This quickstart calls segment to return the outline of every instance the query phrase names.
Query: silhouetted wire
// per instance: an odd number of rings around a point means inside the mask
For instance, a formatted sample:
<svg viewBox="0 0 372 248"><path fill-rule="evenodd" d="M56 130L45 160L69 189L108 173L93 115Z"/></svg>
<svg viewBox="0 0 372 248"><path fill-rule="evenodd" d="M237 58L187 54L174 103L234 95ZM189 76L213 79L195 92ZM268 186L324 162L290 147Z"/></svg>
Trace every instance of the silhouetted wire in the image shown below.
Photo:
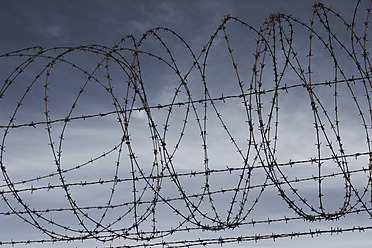
<svg viewBox="0 0 372 248"><path fill-rule="evenodd" d="M361 36L357 20L362 2L358 0L350 23L339 14L320 3L314 4L313 15L309 24L284 14L272 14L258 29L235 17L226 16L198 55L181 36L168 28L156 28L146 31L139 40L129 34L112 47L97 45L84 45L76 47L57 47L46 49L36 46L0 55L4 60L19 59L23 61L8 75L0 89L0 100L4 100L19 81L36 64L40 69L31 80L15 106L9 106L10 119L0 125L3 132L0 149L0 164L4 183L0 185L1 200L10 210L0 212L1 217L17 216L27 225L31 225L46 235L46 239L0 241L0 245L33 244L94 240L104 242L120 240L140 241L115 247L184 247L297 237L370 230L372 226L335 227L305 231L225 237L223 231L241 229L249 225L277 223L285 224L300 220L310 221L337 221L349 215L360 213L372 218L372 210L367 202L372 200L372 160L371 141L369 132L372 120L370 92L371 86L371 68L367 38L371 3L369 5ZM316 157L280 162L280 114L283 108L279 101L286 93L305 90L308 95L316 140ZM5 162L7 144L11 139L10 132L26 129L37 129L45 128L55 167L54 172L18 180L12 179ZM110 148L82 163L66 168L62 166L62 152L68 128L72 123L83 122L115 117L120 129L119 141ZM65 117L54 118L50 87L54 85L53 76L59 65L69 66L85 77ZM207 66L217 39L222 37L239 91L215 97L208 81ZM367 149L356 152L346 152L342 130L340 87L348 93L362 124ZM149 59L164 66L176 76L178 82L173 93L169 92L170 102L155 104L151 102L144 77L147 67L143 64ZM250 83L244 82L242 72L247 69L238 65L238 54L233 53L234 44L228 32L237 24L257 36ZM215 116L212 124L223 127L221 137L228 139L241 160L234 162L232 167L214 168L209 158L216 156L209 150L210 116ZM176 161L191 122L200 137L203 169L186 171L178 169ZM266 192L276 190L281 198L293 212L295 216L261 219L250 219ZM114 110L93 113L75 114L78 105L90 84L98 84L109 96ZM152 146L152 165L142 164L142 157L137 157L132 126L135 121L133 115L144 111L151 140L147 142ZM37 119L27 122L17 122L16 117L30 92L39 84L43 85L44 120ZM109 156L115 156L114 171L110 179L92 179L70 182L68 176L78 171L91 167ZM237 100L242 104L241 116L246 120L241 126L247 133L245 149L238 140L228 119L221 114L219 107ZM325 205L326 196L324 183L327 178L344 183L344 199L338 210L328 211ZM96 187L110 189L105 204L81 205L72 191ZM40 194L51 194L62 191L67 204L58 208L53 207L35 208L24 199ZM319 48L316 43L325 49L323 56L330 60L334 71L330 80L318 81L316 58ZM170 36L189 53L192 63L184 74L176 60L176 55L166 41ZM97 63L88 70L68 57L85 54L96 55ZM303 195L300 186L314 181L317 186L317 206ZM305 59L295 40L299 27L308 34L308 48ZM167 143L174 118L180 122L180 132L173 147ZM234 186L216 185L215 176L234 175ZM328 98L333 101L334 112L327 110L329 104L317 90L321 87L334 90ZM368 164L357 168L349 166L351 158L367 158ZM199 191L191 193L187 190L190 178L203 184ZM177 220L168 227L163 223L164 208ZM215 234L215 238L205 238L202 234L195 239L184 234L208 231ZM317 175L307 176L298 171L313 165L317 167ZM349 32L351 42L345 43L343 35L337 35L335 29L342 27ZM195 73L200 77L200 92L195 93L191 84ZM363 190L351 180L361 174L366 180ZM349 69L342 66L345 55L356 75L349 75ZM115 89L118 80L125 89L123 100ZM325 162L336 164L337 171L325 172ZM116 79L113 67L118 67L126 80ZM272 82L268 82L266 64L272 66ZM157 123L157 113L166 112L164 123ZM158 50L146 49L146 42L160 46ZM180 106L184 111L182 118L174 117ZM264 175L260 184L254 179L260 172ZM62 221L55 217L66 213L71 221L66 218ZM291 170L299 174L294 178L286 174ZM61 128L57 137L53 128L57 125ZM125 167L128 171L124 178L120 173ZM174 193L168 195L170 184ZM124 196L118 204L117 195ZM124 162L125 151L129 159ZM179 234L177 241L171 239ZM360 99L360 91L365 95ZM219 202L223 196L224 204ZM288 82L289 72L292 76Z"/></svg>

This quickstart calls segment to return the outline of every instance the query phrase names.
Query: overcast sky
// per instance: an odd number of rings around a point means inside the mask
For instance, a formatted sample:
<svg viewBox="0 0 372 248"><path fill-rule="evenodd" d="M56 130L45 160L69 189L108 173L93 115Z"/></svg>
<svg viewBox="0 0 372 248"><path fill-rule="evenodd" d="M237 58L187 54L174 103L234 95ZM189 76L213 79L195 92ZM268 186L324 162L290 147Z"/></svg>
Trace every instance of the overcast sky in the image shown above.
<svg viewBox="0 0 372 248"><path fill-rule="evenodd" d="M177 200L180 196L179 185L199 209L192 217L204 224L213 226L230 218L240 219L238 204L231 204L235 192L212 193L213 202L205 196L190 197L206 191L206 183L211 191L236 188L240 177L251 186L273 184L263 168L254 169L251 175L241 173L245 154L249 165L258 167L270 158L279 163L345 154L368 153L370 148L368 141L371 123L369 99L370 85L357 80L350 84L333 85L314 89L319 115L314 117L307 92L295 71L298 65L284 66L285 56L279 50L277 70L285 72L280 84L294 87L275 96L274 92L263 94L260 99L264 107L261 112L255 99L252 103L254 131L249 131L246 109L241 98L235 97L209 104L205 113L203 104L175 106L170 116L166 108L152 109L151 117L158 130L149 128L149 112L135 111L130 116L129 129L123 129L117 118L123 115L112 114L67 122L57 122L50 125L43 124L9 129L9 118L15 113L14 125L44 121L47 115L52 120L116 111L113 104L128 108L124 100L128 89L128 100L135 96L134 107L143 107L143 101L127 84L129 74L125 74L122 67L132 63L132 53L124 48L134 48L130 41L118 42L131 33L138 42L146 31L158 27L168 28L184 39L202 65L206 54L201 51L228 14L259 30L271 14L284 13L310 25L315 1L281 0L244 0L136 1L0 0L0 117L2 150L0 159L2 168L0 191L6 199L0 200L0 242L22 242L15 247L50 247L51 243L41 244L38 240L51 240L47 232L79 237L77 230L102 230L98 235L110 234L104 230L129 230L128 238L135 238L139 231L151 232L155 217L158 231L196 227L184 221L184 216L190 216L189 201ZM345 203L355 205L354 210L365 210L370 193L358 194L369 187L368 173L354 173L346 185L339 166L332 160L326 160L320 174L329 176L322 181L324 197L319 201L319 180L307 180L298 184L295 179L309 178L320 173L316 164L305 162L273 172L270 176L295 181L292 185L283 184L279 189L272 185L261 192L261 187L252 187L246 202L243 189L238 193L235 200L245 204L242 215L247 214L242 224L236 228L217 232L196 230L191 232L179 231L164 238L165 242L218 238L302 232L318 229L352 228L356 226L372 227L369 213L349 214L339 220L308 222L298 218L300 213L313 214L312 207L330 213L340 210ZM239 71L237 76L221 30L211 47L204 74L211 98L241 95L237 77L245 82L244 93L248 93L254 64L268 63L260 79L265 90L273 89L275 79L269 53L255 60L257 33L234 21L229 21L226 27ZM141 44L140 69L147 102L150 106L169 104L182 81L165 62L172 63L168 53L154 36L149 35ZM339 39L332 40L340 71L334 68L334 62L321 40L314 39L312 43L312 83L361 76L352 57L339 46L338 41L360 56L364 49L350 46L350 34L341 20L330 15L329 23ZM313 238L309 236L244 242L238 245L257 247L369 247L372 239L368 230L362 233L325 234ZM157 32L169 49L182 76L187 75L187 85L193 100L203 99L205 90L189 49L171 32ZM165 142L175 173L204 172L207 158L210 169L237 168L231 172L215 173L208 178L201 174L179 178L177 184L170 179L171 170L152 166L164 147L153 141L156 135ZM300 64L308 70L309 30L294 22L293 46L298 54L297 61L291 56L291 62ZM83 242L55 242L54 247L114 247L139 244L132 240L121 237L105 244L91 238ZM41 46L46 51L19 74L11 74L27 57L1 55L33 46ZM321 1L350 23L357 1L343 0ZM159 170L167 176L162 180L113 183L114 178L129 179L142 176L140 167L147 176L159 175ZM368 1L362 1L356 20L358 35L363 36ZM348 158L348 170L359 170L368 166L368 155ZM122 51L110 57L110 83L104 68L104 54L118 43ZM66 47L81 47L70 51L52 67L47 67L52 57L66 51ZM250 148L253 134L257 143L271 142L268 150ZM252 225L251 221L282 219L288 217L296 220ZM326 41L327 34L319 20L315 22L315 29ZM191 100L183 87L175 102ZM61 181L70 185L68 198L62 186L48 189L48 185L61 185ZM123 204L123 206L102 211L88 206L104 206ZM47 209L71 209L71 204L84 210L42 212ZM18 181L13 190L29 189L13 195L7 185ZM106 180L111 182L86 186L73 184ZM287 206L292 199L299 205L298 213ZM314 132L314 122L325 127L326 132ZM40 216L24 213L28 208L42 211ZM135 211L131 208L134 196L141 203ZM267 129L263 135L259 129L260 117ZM60 169L70 170L59 177L55 159ZM88 77L84 71L97 79L84 85ZM278 195L281 189L287 192L287 201ZM136 164L132 164L128 153L136 154ZM161 243L163 238L154 238L149 244ZM160 197L152 191L161 185ZM130 147L121 141L130 136ZM150 204L155 198L161 201L155 206ZM13 209L22 213L5 215ZM237 243L227 244L223 247L237 247ZM368 63L359 57L359 61L368 68ZM6 88L6 79L15 83ZM41 176L45 179L22 182ZM46 187L34 192L32 187ZM36 49L21 53L34 54ZM208 144L208 155L202 148ZM176 199L166 204L163 199ZM157 55L162 61L146 54ZM28 240L37 244L22 244ZM258 154L267 158L259 161ZM71 108L75 100L78 108ZM280 122L276 133L275 122ZM139 192L133 195L133 186ZM49 87L45 92L46 79ZM276 116L275 106L280 109ZM301 202L305 197L309 203Z"/></svg>

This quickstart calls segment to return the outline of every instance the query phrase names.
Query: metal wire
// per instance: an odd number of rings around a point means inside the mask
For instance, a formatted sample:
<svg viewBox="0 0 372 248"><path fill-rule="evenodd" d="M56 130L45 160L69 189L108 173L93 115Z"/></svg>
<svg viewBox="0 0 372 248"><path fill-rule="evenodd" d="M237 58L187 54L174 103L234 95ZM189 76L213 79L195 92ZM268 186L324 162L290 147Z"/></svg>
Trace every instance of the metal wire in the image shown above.
<svg viewBox="0 0 372 248"><path fill-rule="evenodd" d="M296 237L370 231L372 225L363 223L358 226L336 226L341 220L358 214L371 218L372 157L370 131L372 127L371 86L368 33L371 2L363 21L359 22L362 2L357 0L351 23L333 10L320 3L315 4L311 21L306 23L286 14L272 14L258 29L235 17L226 16L200 52L196 54L182 37L170 29L160 27L146 31L138 41L131 35L123 37L115 46L89 45L50 48L32 47L0 55L4 61L21 61L7 76L0 89L0 102L4 109L2 118L9 114L9 119L1 121L0 165L4 183L0 184L1 204L0 219L15 217L38 230L44 238L29 239L25 233L22 238L0 241L0 245L39 244L82 241L115 242L115 247L190 247ZM64 162L62 153L75 138L68 133L73 124L85 127L101 121L118 124L112 137L118 141L98 155L81 146L84 162ZM29 173L25 164L22 173L14 173L13 154L22 154L19 147L28 139L37 140L44 128L52 161L44 163L46 157L43 153L37 168L54 168L50 173ZM307 231L294 229L288 232L266 233L224 236L228 230L243 230L261 224L288 226L303 220L310 222L329 222L331 226ZM230 64L222 72L234 76L236 90L216 95L216 78L208 74L207 61L213 65L214 53L222 54L221 48L225 48L223 61ZM278 194L293 216L263 214L268 219L260 219L255 213L266 195ZM160 82L151 82L151 73L168 75L176 80L175 92L166 87L167 101L157 103L153 96L161 87ZM256 36L256 43L245 47L255 52L248 58L233 50L236 42L233 35L236 29ZM91 86L106 92L92 97L98 101L110 101L111 109L90 113L83 106L93 103L85 98ZM62 89L58 75L62 72L65 80L76 73L82 78L74 93L53 92ZM302 112L311 116L296 126L301 132L285 129L294 105L302 109L293 115L293 122ZM330 184L335 184L343 193L339 206L331 208L328 202ZM302 149L306 157L300 158L285 148L291 138L295 139L295 147L311 142L312 150ZM350 119L359 125L351 124L359 141L363 140L364 147L354 147L346 129ZM214 152L215 146L229 154L232 150L235 159L225 166L217 166L222 155ZM174 42L189 54L189 63L186 67L176 60L179 50L171 50ZM42 105L43 121L36 115L30 119L24 118L24 109L32 109ZM65 203L60 206L35 203L53 197ZM137 141L150 135L144 146L151 147L151 153L146 154ZM96 124L92 135L105 136L100 124ZM36 138L29 136L18 139L23 131L36 133ZM199 157L197 164L187 164L188 158ZM313 141L301 136L311 129ZM245 63L253 58L252 70L247 70ZM28 105L27 100L32 98L41 100L33 105ZM95 201L103 191L106 202ZM230 111L238 111L238 124ZM295 38L306 34L306 42ZM164 69L155 72L152 68L158 66ZM68 104L62 103L63 98L70 100ZM84 56L90 56L90 61L83 60ZM312 194L306 194L304 189L311 190ZM303 97L294 99L297 94Z"/></svg>

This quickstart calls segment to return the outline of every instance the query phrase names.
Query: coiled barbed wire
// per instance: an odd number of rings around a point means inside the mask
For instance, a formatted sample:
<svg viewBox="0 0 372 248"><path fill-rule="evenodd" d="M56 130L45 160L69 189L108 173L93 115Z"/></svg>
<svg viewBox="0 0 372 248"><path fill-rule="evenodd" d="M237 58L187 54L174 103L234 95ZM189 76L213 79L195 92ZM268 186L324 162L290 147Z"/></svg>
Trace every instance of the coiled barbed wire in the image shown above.
<svg viewBox="0 0 372 248"><path fill-rule="evenodd" d="M364 23L359 23L361 1L357 1L351 22L321 3L315 4L310 24L284 14L272 14L258 29L235 17L226 16L198 55L182 37L170 29L160 27L146 31L138 41L131 35L123 37L115 46L89 45L50 48L32 47L0 55L4 61L22 61L7 76L0 90L3 118L9 114L11 118L1 121L2 136L0 150L0 164L4 183L0 185L1 200L8 210L0 213L1 218L15 216L39 230L47 238L0 241L0 245L31 244L94 240L102 242L133 242L115 247L182 247L305 236L369 230L371 225L262 234L221 237L221 232L261 223L285 223L297 221L336 221L356 213L371 217L372 157L370 134L372 115L370 92L371 85L368 32L371 3L368 8ZM265 195L278 194L294 216L251 220ZM20 147L30 139L35 145L27 148L33 150L45 136L51 152L27 155L42 156L36 167L45 173L29 171L28 164L14 164L23 153ZM253 67L247 70L248 59L233 50L235 42L230 32L248 32L257 42L243 48L253 50ZM228 62L230 66L218 71L234 79L225 83L222 95L217 95L219 85L208 80L219 80L207 70L216 61ZM190 232L208 231L218 236L190 238L184 234ZM106 136L111 144L91 143L90 136ZM332 193L341 189L344 193L341 202L328 201ZM49 197L56 198L59 205L45 201ZM88 136L80 147L76 145L84 135ZM180 47L187 52L189 58L179 54ZM97 155L94 147L106 149ZM43 162L48 156L53 162Z"/></svg>

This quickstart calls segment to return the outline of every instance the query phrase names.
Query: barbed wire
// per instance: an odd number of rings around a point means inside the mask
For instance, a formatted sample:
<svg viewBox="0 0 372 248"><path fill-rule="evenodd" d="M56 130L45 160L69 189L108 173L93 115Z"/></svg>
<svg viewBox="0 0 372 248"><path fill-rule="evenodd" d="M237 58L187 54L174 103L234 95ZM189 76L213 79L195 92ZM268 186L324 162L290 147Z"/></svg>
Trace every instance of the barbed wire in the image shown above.
<svg viewBox="0 0 372 248"><path fill-rule="evenodd" d="M225 17L198 55L178 33L163 27L147 30L139 40L129 34L112 47L97 45L44 48L35 46L0 55L0 59L19 63L7 75L0 89L0 102L2 110L0 127L3 131L0 148L0 165L4 183L0 184L1 203L0 218L4 219L16 217L40 231L43 238L28 239L25 233L21 238L0 241L0 245L35 244L82 241L117 242L114 247L189 247L295 237L370 231L372 225L362 223L356 226L332 224L305 230L294 224L292 231L283 233L280 228L271 234L247 234L245 226L275 223L288 226L297 221L335 223L358 214L372 218L372 157L370 131L372 127L371 88L371 68L367 35L372 1L368 6L366 16L361 15L361 1L357 1L351 22L321 3L314 4L312 19L307 23L286 14L272 14L258 29L231 15ZM62 151L70 151L79 138L68 133L76 125L93 128L88 135L104 136L117 142L108 148L95 143L96 148L102 149L98 155L87 145L78 148L79 159L63 161ZM45 129L50 154L35 154L38 171L34 172L24 164L15 163L23 153L19 147L31 140L38 147L40 129ZM215 93L219 78L206 72L214 62L216 45L218 54L228 65L218 72L234 77L219 95ZM279 214L259 213L265 198L274 195L290 210ZM245 44L244 49L253 50L253 56L247 59L232 34L237 30L255 37L255 44ZM245 235L228 236L227 230L245 230ZM101 130L103 125L116 134L109 135ZM333 201L330 192L336 192L340 202ZM250 58L254 64L249 71L246 67ZM75 74L83 78L75 85ZM191 56L186 60L180 48ZM229 88L234 80L236 88L233 92ZM60 203L57 208L46 199ZM93 113L87 106L95 102ZM302 147L300 155L291 151ZM51 154L53 162L44 162ZM35 132L26 137L22 133ZM112 104L108 109L105 100ZM31 120L25 112L31 112ZM313 141L307 138L311 132ZM162 69L152 69L160 65Z"/></svg>

